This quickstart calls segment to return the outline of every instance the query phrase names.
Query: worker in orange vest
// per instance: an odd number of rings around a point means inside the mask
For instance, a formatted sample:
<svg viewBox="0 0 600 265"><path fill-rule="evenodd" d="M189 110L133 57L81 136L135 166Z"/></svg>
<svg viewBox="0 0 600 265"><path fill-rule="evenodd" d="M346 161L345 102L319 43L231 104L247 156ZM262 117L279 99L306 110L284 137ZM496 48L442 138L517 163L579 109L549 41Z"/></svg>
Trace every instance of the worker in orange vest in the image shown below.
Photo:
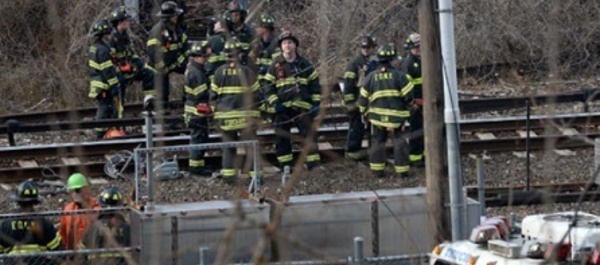
<svg viewBox="0 0 600 265"><path fill-rule="evenodd" d="M61 217L59 231L65 249L70 250L77 249L86 230L90 224L95 218L95 214L66 214ZM82 210L97 209L101 208L101 207L93 196L91 196L89 185L84 175L80 173L75 173L70 176L67 182L67 189L73 200L64 207L63 212L68 213L72 211Z"/></svg>

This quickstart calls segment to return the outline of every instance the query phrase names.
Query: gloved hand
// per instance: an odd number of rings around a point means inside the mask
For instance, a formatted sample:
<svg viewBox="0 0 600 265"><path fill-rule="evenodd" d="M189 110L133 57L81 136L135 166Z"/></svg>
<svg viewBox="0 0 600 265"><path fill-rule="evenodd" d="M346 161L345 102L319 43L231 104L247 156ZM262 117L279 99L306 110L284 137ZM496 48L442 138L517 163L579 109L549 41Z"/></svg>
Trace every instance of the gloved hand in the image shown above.
<svg viewBox="0 0 600 265"><path fill-rule="evenodd" d="M111 95L114 96L119 96L120 92L120 87L118 86L114 86L111 91Z"/></svg>
<svg viewBox="0 0 600 265"><path fill-rule="evenodd" d="M313 103L312 108L311 106L311 111L313 114L314 115L318 115L318 114L320 110L320 104L316 103Z"/></svg>
<svg viewBox="0 0 600 265"><path fill-rule="evenodd" d="M275 111L276 113L280 113L284 112L286 108L281 102L277 101L274 107L275 107Z"/></svg>
<svg viewBox="0 0 600 265"><path fill-rule="evenodd" d="M208 115L212 113L212 110L209 105L205 103L201 103L196 106L196 111L199 113Z"/></svg>

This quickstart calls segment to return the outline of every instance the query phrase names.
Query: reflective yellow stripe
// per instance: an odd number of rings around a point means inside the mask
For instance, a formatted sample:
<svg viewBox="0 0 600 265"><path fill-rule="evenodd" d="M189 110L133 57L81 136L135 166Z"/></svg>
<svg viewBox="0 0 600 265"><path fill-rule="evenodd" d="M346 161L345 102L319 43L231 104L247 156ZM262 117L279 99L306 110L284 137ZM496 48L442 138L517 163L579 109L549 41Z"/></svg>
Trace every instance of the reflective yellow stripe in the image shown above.
<svg viewBox="0 0 600 265"><path fill-rule="evenodd" d="M423 81L422 77L418 77L420 78L414 78L412 82L413 84L417 85L421 85Z"/></svg>
<svg viewBox="0 0 600 265"><path fill-rule="evenodd" d="M237 118L252 117L252 116L256 117L260 116L260 112L258 111L253 110L247 111L241 111L234 110L230 111L220 112L215 112L214 119L230 119Z"/></svg>
<svg viewBox="0 0 600 265"><path fill-rule="evenodd" d="M276 95L272 95L268 97L268 100L269 104L272 104L278 100L278 97Z"/></svg>
<svg viewBox="0 0 600 265"><path fill-rule="evenodd" d="M184 105L184 112L190 114L200 117L205 117L208 115L202 114L197 112L196 108L193 106L186 105L185 107Z"/></svg>
<svg viewBox="0 0 600 265"><path fill-rule="evenodd" d="M46 245L46 248L50 250L54 250L58 248L60 246L61 238L60 234L57 232L53 240Z"/></svg>
<svg viewBox="0 0 600 265"><path fill-rule="evenodd" d="M370 107L368 113L372 113L380 115L389 116L393 116L397 117L406 118L410 117L410 112L407 110L399 110L383 108L374 107Z"/></svg>
<svg viewBox="0 0 600 265"><path fill-rule="evenodd" d="M374 171L383 171L385 168L385 163L370 163L370 169Z"/></svg>
<svg viewBox="0 0 600 265"><path fill-rule="evenodd" d="M361 157L361 152L346 152L345 157L348 158L357 159Z"/></svg>
<svg viewBox="0 0 600 265"><path fill-rule="evenodd" d="M258 58L257 60L257 64L259 65L263 65L267 66L271 65L272 61L272 59L268 58Z"/></svg>
<svg viewBox="0 0 600 265"><path fill-rule="evenodd" d="M355 73L351 71L346 71L344 74L343 78L348 79L355 79L356 77L356 73Z"/></svg>
<svg viewBox="0 0 600 265"><path fill-rule="evenodd" d="M399 128L400 126L400 124L398 123L384 122L372 119L369 119L369 122L374 125L377 126L384 128Z"/></svg>
<svg viewBox="0 0 600 265"><path fill-rule="evenodd" d="M269 81L271 82L275 82L276 78L276 77L269 73L267 73L264 78Z"/></svg>
<svg viewBox="0 0 600 265"><path fill-rule="evenodd" d="M219 89L219 93L222 94L241 94L245 92L245 90L243 87L239 86L228 86L224 87L220 87Z"/></svg>
<svg viewBox="0 0 600 265"><path fill-rule="evenodd" d="M205 166L205 160L202 159L200 160L189 159L189 166L192 167L201 167Z"/></svg>
<svg viewBox="0 0 600 265"><path fill-rule="evenodd" d="M410 154L409 156L409 160L412 162L417 162L422 160L423 156L423 154Z"/></svg>
<svg viewBox="0 0 600 265"><path fill-rule="evenodd" d="M346 101L353 101L357 99L355 97L354 94L347 94L345 95L344 95L343 99Z"/></svg>
<svg viewBox="0 0 600 265"><path fill-rule="evenodd" d="M395 173L405 173L409 171L410 167L410 166L406 165L408 166L394 166Z"/></svg>
<svg viewBox="0 0 600 265"><path fill-rule="evenodd" d="M296 100L292 101L283 102L284 107L289 107L293 106L301 108L308 110L310 110L312 106L313 105L309 103L304 101L299 100Z"/></svg>
<svg viewBox="0 0 600 265"><path fill-rule="evenodd" d="M360 91L360 94L362 97L369 98L369 93L363 86Z"/></svg>
<svg viewBox="0 0 600 265"><path fill-rule="evenodd" d="M321 100L321 95L319 94L313 94L311 97L311 98L313 102L317 102Z"/></svg>
<svg viewBox="0 0 600 265"><path fill-rule="evenodd" d="M366 107L359 105L359 112L364 114L366 110Z"/></svg>
<svg viewBox="0 0 600 265"><path fill-rule="evenodd" d="M21 254L36 253L48 250L44 247L40 246L36 244L25 244L23 245L16 245L7 253L10 254Z"/></svg>
<svg viewBox="0 0 600 265"><path fill-rule="evenodd" d="M207 86L205 83L194 88L188 87L190 86L185 86L185 93L187 93L196 96L203 92L207 90Z"/></svg>
<svg viewBox="0 0 600 265"><path fill-rule="evenodd" d="M158 62L154 65L154 67L156 70L160 70L165 67L165 63L162 61Z"/></svg>
<svg viewBox="0 0 600 265"><path fill-rule="evenodd" d="M208 60L209 63L214 63L223 61L227 61L227 56L221 55L211 55Z"/></svg>
<svg viewBox="0 0 600 265"><path fill-rule="evenodd" d="M319 77L317 71L313 71L309 77L308 76L308 80L312 81L313 80L317 79Z"/></svg>
<svg viewBox="0 0 600 265"><path fill-rule="evenodd" d="M109 60L101 63L96 62L92 60L89 60L88 63L89 66L94 69L101 71L105 70L105 69L113 67L113 62Z"/></svg>
<svg viewBox="0 0 600 265"><path fill-rule="evenodd" d="M287 154L289 155L278 156L277 159L279 163L284 163L291 162L293 159L293 155L291 154Z"/></svg>
<svg viewBox="0 0 600 265"><path fill-rule="evenodd" d="M313 162L320 161L320 155L318 154L311 154L313 155L308 155L307 158L307 162Z"/></svg>
<svg viewBox="0 0 600 265"><path fill-rule="evenodd" d="M369 98L369 102L372 102L376 100L381 98L394 97L400 97L402 96L400 91L393 89L386 89L384 90L380 90L373 93Z"/></svg>
<svg viewBox="0 0 600 265"><path fill-rule="evenodd" d="M95 80L91 80L90 83L91 87L93 88L97 88L103 90L108 90L109 86L109 85L103 82Z"/></svg>
<svg viewBox="0 0 600 265"><path fill-rule="evenodd" d="M147 43L148 48L150 46L157 45L161 45L161 43L158 39L154 38L151 38L153 39L149 39L147 42Z"/></svg>
<svg viewBox="0 0 600 265"><path fill-rule="evenodd" d="M90 53L94 53L95 54L97 50L98 49L94 46L90 46L89 51Z"/></svg>
<svg viewBox="0 0 600 265"><path fill-rule="evenodd" d="M236 171L235 169L222 169L221 172L222 176L225 177L235 177L237 172Z"/></svg>
<svg viewBox="0 0 600 265"><path fill-rule="evenodd" d="M115 77L112 78L107 80L109 86L113 86L119 83L119 80Z"/></svg>
<svg viewBox="0 0 600 265"><path fill-rule="evenodd" d="M240 42L240 47L241 45L242 49L248 49L250 46L250 44L246 42Z"/></svg>
<svg viewBox="0 0 600 265"><path fill-rule="evenodd" d="M405 96L409 94L412 90L414 86L414 84L413 83L409 82L406 86L401 89L401 92L402 96Z"/></svg>
<svg viewBox="0 0 600 265"><path fill-rule="evenodd" d="M303 85L307 85L308 83L306 79L300 78L295 78L291 77L289 78L281 79L276 81L276 87L278 88L283 87L289 85L294 85L298 84Z"/></svg>

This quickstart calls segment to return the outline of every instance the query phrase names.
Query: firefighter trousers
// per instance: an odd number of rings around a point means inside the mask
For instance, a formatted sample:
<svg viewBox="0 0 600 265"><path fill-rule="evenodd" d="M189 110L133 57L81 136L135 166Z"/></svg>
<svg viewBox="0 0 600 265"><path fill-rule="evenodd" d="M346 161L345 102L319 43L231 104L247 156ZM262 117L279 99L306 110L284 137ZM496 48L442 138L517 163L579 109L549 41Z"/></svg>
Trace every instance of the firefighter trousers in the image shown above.
<svg viewBox="0 0 600 265"><path fill-rule="evenodd" d="M209 127L208 118L191 117L188 123L188 128L191 129L190 140L190 144L201 144L208 143L209 137ZM204 158L205 150L191 150L189 162L190 172L194 174L199 174L205 169L207 169Z"/></svg>
<svg viewBox="0 0 600 265"><path fill-rule="evenodd" d="M403 131L402 127L394 129L392 132L388 132L388 128L371 125L371 137L370 168L373 173L378 174L382 174L385 169L386 161L386 142L388 138L388 134L391 134L393 146L394 168L395 173L406 173L410 170L408 155L408 141L406 133Z"/></svg>
<svg viewBox="0 0 600 265"><path fill-rule="evenodd" d="M362 147L362 142L366 133L368 136L369 132L365 125L359 112L349 114L349 128L347 138L346 154L346 158L355 160L359 160L364 157L364 151Z"/></svg>
<svg viewBox="0 0 600 265"><path fill-rule="evenodd" d="M422 109L420 109L415 111L411 114L410 129L409 146L410 144L409 153L409 159L411 163L419 163L423 161L424 155L424 141L423 120L423 116Z"/></svg>
<svg viewBox="0 0 600 265"><path fill-rule="evenodd" d="M293 159L291 135L291 130L292 126L297 127L302 143L303 148L310 148L306 160L306 164L309 170L319 165L320 163L320 158L317 143L317 132L313 132L310 140L308 137L313 123L314 117L303 110L299 110L294 108L288 108L283 112L274 114L274 122L276 133L276 151L277 159L282 170L286 166L292 167Z"/></svg>
<svg viewBox="0 0 600 265"><path fill-rule="evenodd" d="M222 166L221 175L225 180L237 177L237 169L241 168L243 172L248 172L251 177L254 173L253 168L253 151L251 147L244 148L245 154L244 158L236 161L237 149L236 147L222 148ZM247 130L221 130L223 136L222 137L223 142L240 141L254 139L256 138L256 134L254 130L249 129Z"/></svg>
<svg viewBox="0 0 600 265"><path fill-rule="evenodd" d="M117 118L117 112L115 99L111 96L109 91L105 91L100 93L97 98L97 102L98 106L95 118L98 121L108 119L113 119ZM96 128L96 139L103 139L106 132L109 128Z"/></svg>

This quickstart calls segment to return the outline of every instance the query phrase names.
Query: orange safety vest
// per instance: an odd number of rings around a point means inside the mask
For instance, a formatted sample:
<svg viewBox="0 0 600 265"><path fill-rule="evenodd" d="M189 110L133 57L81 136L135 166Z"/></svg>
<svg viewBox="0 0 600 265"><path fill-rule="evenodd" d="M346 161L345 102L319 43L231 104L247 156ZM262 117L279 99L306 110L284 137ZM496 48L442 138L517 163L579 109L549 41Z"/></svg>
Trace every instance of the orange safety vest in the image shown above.
<svg viewBox="0 0 600 265"><path fill-rule="evenodd" d="M93 214L81 214L77 215L65 215L61 217L60 222L59 232L65 249L70 250L77 249L77 247L81 241L86 230L93 220L92 221ZM79 204L75 202L69 202L62 211L67 212L77 210L83 210L84 208ZM89 202L88 202L92 209L96 209L100 208L95 198L91 197Z"/></svg>

